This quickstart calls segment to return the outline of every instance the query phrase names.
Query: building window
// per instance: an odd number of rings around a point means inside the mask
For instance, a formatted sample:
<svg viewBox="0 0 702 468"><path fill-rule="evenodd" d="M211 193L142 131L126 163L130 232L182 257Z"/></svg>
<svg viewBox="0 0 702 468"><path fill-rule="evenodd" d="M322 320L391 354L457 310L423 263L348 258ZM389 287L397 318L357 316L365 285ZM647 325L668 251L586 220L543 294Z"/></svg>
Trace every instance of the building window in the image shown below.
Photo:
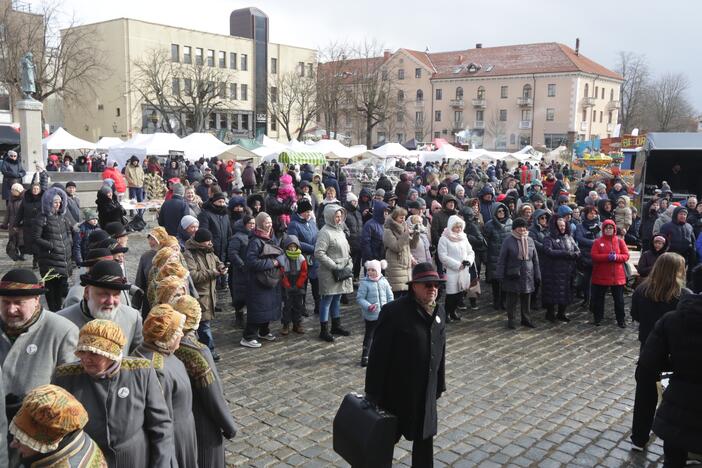
<svg viewBox="0 0 702 468"><path fill-rule="evenodd" d="M505 99L506 98L508 97L508 86L501 86L501 98Z"/></svg>
<svg viewBox="0 0 702 468"><path fill-rule="evenodd" d="M227 85L225 82L221 82L219 86L219 97L223 99L226 99L227 95Z"/></svg>
<svg viewBox="0 0 702 468"><path fill-rule="evenodd" d="M484 122L484 110L477 110L476 113L476 121Z"/></svg>
<svg viewBox="0 0 702 468"><path fill-rule="evenodd" d="M435 122L440 122L441 120L441 112L442 111L438 110L436 111L435 112Z"/></svg>
<svg viewBox="0 0 702 468"><path fill-rule="evenodd" d="M404 134L402 133L397 133L396 138L398 143L402 143L404 140Z"/></svg>
<svg viewBox="0 0 702 468"><path fill-rule="evenodd" d="M277 69L278 59L276 58L271 58L271 74L277 74Z"/></svg>
<svg viewBox="0 0 702 468"><path fill-rule="evenodd" d="M523 86L522 97L525 99L531 99L532 97L532 86L529 84L527 84Z"/></svg>
<svg viewBox="0 0 702 468"><path fill-rule="evenodd" d="M567 135L563 134L544 134L544 144L547 148L552 149L562 145L565 145L567 141Z"/></svg>
<svg viewBox="0 0 702 468"><path fill-rule="evenodd" d="M248 88L247 84L241 84L241 100L243 101L247 101L248 99Z"/></svg>
<svg viewBox="0 0 702 468"><path fill-rule="evenodd" d="M230 114L230 129L233 130L238 130L239 126L239 114Z"/></svg>
<svg viewBox="0 0 702 468"><path fill-rule="evenodd" d="M247 58L247 54L241 54L240 58L241 64L240 62L240 67L241 71L247 71L248 67Z"/></svg>
<svg viewBox="0 0 702 468"><path fill-rule="evenodd" d="M396 118L397 122L403 122L404 120L404 112L402 111L398 111Z"/></svg>
<svg viewBox="0 0 702 468"><path fill-rule="evenodd" d="M250 118L249 114L241 114L241 129L244 130L249 130L250 128Z"/></svg>
<svg viewBox="0 0 702 468"><path fill-rule="evenodd" d="M584 97L589 97L589 85L587 82L584 87Z"/></svg>
<svg viewBox="0 0 702 468"><path fill-rule="evenodd" d="M613 87L610 91L610 101L614 101L614 90Z"/></svg>
<svg viewBox="0 0 702 468"><path fill-rule="evenodd" d="M524 121L531 121L532 119L532 114L531 110L527 109L523 109L521 112L521 120Z"/></svg>
<svg viewBox="0 0 702 468"><path fill-rule="evenodd" d="M277 87L271 87L270 90L270 96L271 102L275 104L278 102Z"/></svg>
<svg viewBox="0 0 702 468"><path fill-rule="evenodd" d="M418 110L415 114L415 122L418 124L422 124L424 120L424 116L423 112L419 111Z"/></svg>
<svg viewBox="0 0 702 468"><path fill-rule="evenodd" d="M503 109L499 110L499 121L505 122L506 120L507 122L507 111L506 109Z"/></svg>
<svg viewBox="0 0 702 468"><path fill-rule="evenodd" d="M207 64L208 66L213 67L215 66L215 51L210 49L208 49L207 54Z"/></svg>
<svg viewBox="0 0 702 468"><path fill-rule="evenodd" d="M305 75L305 63L303 62L298 62L298 71L299 77L304 77Z"/></svg>
<svg viewBox="0 0 702 468"><path fill-rule="evenodd" d="M423 102L423 92L421 89L416 91L416 101L419 103Z"/></svg>
<svg viewBox="0 0 702 468"><path fill-rule="evenodd" d="M555 119L555 109L553 108L547 108L546 111L546 121L554 121Z"/></svg>
<svg viewBox="0 0 702 468"><path fill-rule="evenodd" d="M435 99L438 100L442 100L442 88L441 90L440 88L435 90Z"/></svg>
<svg viewBox="0 0 702 468"><path fill-rule="evenodd" d="M454 122L458 124L461 123L462 123L463 117L463 112L461 111L454 111Z"/></svg>
<svg viewBox="0 0 702 468"><path fill-rule="evenodd" d="M556 95L556 84L548 84L547 89L547 96L550 97L555 97Z"/></svg>
<svg viewBox="0 0 702 468"><path fill-rule="evenodd" d="M183 63L187 64L191 64L192 62L192 50L191 46L183 46Z"/></svg>
<svg viewBox="0 0 702 468"><path fill-rule="evenodd" d="M121 110L118 106L116 109L116 117L120 117L121 115ZM9 111L9 108L8 109Z"/></svg>
<svg viewBox="0 0 702 468"><path fill-rule="evenodd" d="M422 72L421 68L416 68L415 71L415 78L417 78L417 79L421 78L421 72Z"/></svg>
<svg viewBox="0 0 702 468"><path fill-rule="evenodd" d="M378 132L377 135L377 139L378 143L384 143L386 140L386 136L385 132Z"/></svg>
<svg viewBox="0 0 702 468"><path fill-rule="evenodd" d="M404 80L404 69L398 69L398 80Z"/></svg>
<svg viewBox="0 0 702 468"><path fill-rule="evenodd" d="M484 100L485 98L485 88L481 86L477 89L477 94L476 96L478 100Z"/></svg>
<svg viewBox="0 0 702 468"><path fill-rule="evenodd" d="M311 63L307 63L307 76L311 78L314 76L313 69L313 64Z"/></svg>
<svg viewBox="0 0 702 468"><path fill-rule="evenodd" d="M219 51L218 56L218 64L219 68L226 68L226 52L222 51Z"/></svg>
<svg viewBox="0 0 702 468"><path fill-rule="evenodd" d="M229 65L230 69L236 69L237 67L237 53L231 52L229 54Z"/></svg>
<svg viewBox="0 0 702 468"><path fill-rule="evenodd" d="M584 122L588 121L587 120L587 110L584 109L582 112L582 117L581 121Z"/></svg>
<svg viewBox="0 0 702 468"><path fill-rule="evenodd" d="M434 132L434 138L439 138L441 137L441 133L439 132Z"/></svg>
<svg viewBox="0 0 702 468"><path fill-rule="evenodd" d="M404 92L405 91L399 90L398 93L397 98L399 103L401 103L403 102L405 97Z"/></svg>
<svg viewBox="0 0 702 468"><path fill-rule="evenodd" d="M180 48L178 44L171 44L171 61L174 62L179 62L180 60Z"/></svg>
<svg viewBox="0 0 702 468"><path fill-rule="evenodd" d="M10 103L10 97L9 93L4 87L0 85L0 111L9 111L11 110Z"/></svg>
<svg viewBox="0 0 702 468"><path fill-rule="evenodd" d="M600 111L599 120L600 123L604 122L603 121L603 111Z"/></svg>
<svg viewBox="0 0 702 468"><path fill-rule="evenodd" d="M274 118L273 118L270 123L270 127L271 131L277 131L277 120Z"/></svg>
<svg viewBox="0 0 702 468"><path fill-rule="evenodd" d="M190 95L192 91L192 80L188 78L185 78L184 81L184 91L186 95Z"/></svg>
<svg viewBox="0 0 702 468"><path fill-rule="evenodd" d="M198 65L203 65L203 49L201 48L196 48L195 51L195 64Z"/></svg>
<svg viewBox="0 0 702 468"><path fill-rule="evenodd" d="M216 129L217 114L213 112L214 113L210 113L208 117L208 128L211 129Z"/></svg>
<svg viewBox="0 0 702 468"><path fill-rule="evenodd" d="M523 148L524 147L531 144L531 139L529 135L520 135L519 138L519 146Z"/></svg>
<svg viewBox="0 0 702 468"><path fill-rule="evenodd" d="M419 131L417 132L415 132L415 140L417 141L421 141L423 138L423 132Z"/></svg>
<svg viewBox="0 0 702 468"><path fill-rule="evenodd" d="M597 113L594 109L592 112L592 121L595 122L596 122Z"/></svg>
<svg viewBox="0 0 702 468"><path fill-rule="evenodd" d="M599 87L595 86L593 96L595 98L597 98L599 94Z"/></svg>
<svg viewBox="0 0 702 468"><path fill-rule="evenodd" d="M180 95L180 82L179 78L173 78L172 81L172 93L175 97Z"/></svg>
<svg viewBox="0 0 702 468"><path fill-rule="evenodd" d="M613 114L611 110L608 114L608 123L611 124L613 119Z"/></svg>
<svg viewBox="0 0 702 468"><path fill-rule="evenodd" d="M463 100L464 94L463 88L462 87L458 87L456 88L455 99L458 100Z"/></svg>
<svg viewBox="0 0 702 468"><path fill-rule="evenodd" d="M237 83L230 83L230 99L232 100L236 100L237 98Z"/></svg>

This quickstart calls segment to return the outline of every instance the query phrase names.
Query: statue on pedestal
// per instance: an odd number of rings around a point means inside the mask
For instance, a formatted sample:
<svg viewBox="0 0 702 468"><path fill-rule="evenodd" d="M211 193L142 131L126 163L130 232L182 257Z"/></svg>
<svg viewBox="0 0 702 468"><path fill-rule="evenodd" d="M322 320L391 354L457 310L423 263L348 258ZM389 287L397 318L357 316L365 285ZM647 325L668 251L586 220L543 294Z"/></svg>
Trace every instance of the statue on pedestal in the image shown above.
<svg viewBox="0 0 702 468"><path fill-rule="evenodd" d="M34 100L32 94L36 92L35 77L35 67L33 63L33 55L31 52L27 52L22 58L20 63L21 73L21 88L24 99Z"/></svg>

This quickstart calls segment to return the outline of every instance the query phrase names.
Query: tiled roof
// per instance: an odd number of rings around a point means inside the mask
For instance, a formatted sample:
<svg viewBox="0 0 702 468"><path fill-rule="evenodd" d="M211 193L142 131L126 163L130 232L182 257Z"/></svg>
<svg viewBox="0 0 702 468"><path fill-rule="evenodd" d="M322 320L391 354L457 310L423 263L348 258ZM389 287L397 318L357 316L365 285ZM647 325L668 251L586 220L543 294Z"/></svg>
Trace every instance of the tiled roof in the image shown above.
<svg viewBox="0 0 702 468"><path fill-rule="evenodd" d="M411 55L416 59L429 68L433 72L437 72L429 56L426 52L422 52L409 49L400 49Z"/></svg>
<svg viewBox="0 0 702 468"><path fill-rule="evenodd" d="M619 80L623 79L620 75L591 60L581 54L576 55L574 50L562 44L556 43L539 43L494 47L469 49L461 51L454 51L428 54L429 59L436 69L433 78L449 78L499 76L538 73L552 73L579 72L595 74ZM472 64L476 65L477 71L469 72L468 67Z"/></svg>

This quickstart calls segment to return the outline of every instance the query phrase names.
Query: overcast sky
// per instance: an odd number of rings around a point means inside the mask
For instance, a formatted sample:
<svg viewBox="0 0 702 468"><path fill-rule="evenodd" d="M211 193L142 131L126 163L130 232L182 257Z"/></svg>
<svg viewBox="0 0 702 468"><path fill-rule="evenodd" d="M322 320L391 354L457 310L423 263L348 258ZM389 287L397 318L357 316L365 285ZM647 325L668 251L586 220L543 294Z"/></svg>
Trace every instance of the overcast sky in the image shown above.
<svg viewBox="0 0 702 468"><path fill-rule="evenodd" d="M698 55L702 42L700 20L702 16L702 2L698 0L590 0L577 2L573 0L351 0L259 0L255 2L232 0L122 0L116 1L62 0L67 11L73 11L81 24L122 17L126 17L224 34L229 34L229 12L238 8L257 6L270 17L270 41L315 48L323 46L333 40L357 41L372 37L390 49L403 47L420 50L441 51L470 48L480 41L484 47L535 42L559 42L574 47L576 36L581 39L581 53L610 68L616 67L618 51L632 51L645 54L654 75L670 72L684 72L690 81L688 95L697 112L702 112L702 62Z"/></svg>

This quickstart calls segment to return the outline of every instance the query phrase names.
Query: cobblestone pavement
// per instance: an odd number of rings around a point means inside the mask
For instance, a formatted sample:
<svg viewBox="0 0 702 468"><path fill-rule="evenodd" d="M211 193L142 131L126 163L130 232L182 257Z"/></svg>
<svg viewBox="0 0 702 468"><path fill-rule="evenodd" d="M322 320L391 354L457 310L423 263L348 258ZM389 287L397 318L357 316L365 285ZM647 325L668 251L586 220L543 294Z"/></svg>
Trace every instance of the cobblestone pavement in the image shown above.
<svg viewBox="0 0 702 468"><path fill-rule="evenodd" d="M643 454L630 451L629 437L634 395L634 366L639 352L635 326L630 324L626 330L617 329L610 306L604 327L589 326L586 312L571 312L572 323L555 325L545 323L541 312L536 313L538 329L507 331L503 316L493 311L484 297L478 311L464 313L462 322L449 324L446 369L447 391L439 401L439 433L435 439L436 466L479 467L522 466L648 467L662 465L662 446L657 439ZM227 292L219 296L224 310L213 323L216 346L222 357L218 367L224 383L225 394L240 429L236 438L227 444L227 463L231 466L347 466L332 450L332 420L343 396L349 391L363 391L364 371L359 365L362 336L362 319L354 303L343 307L342 319L353 334L330 345L317 340L318 326L312 316L305 321L308 334L283 336L259 349L240 348L241 331L232 328L233 317ZM128 266L132 280L140 254L147 248L144 233L130 235ZM402 440L395 449L395 464L406 467L410 462L411 443ZM3 254L0 269L5 272L13 264ZM4 250L6 239L4 232L0 246Z"/></svg>

